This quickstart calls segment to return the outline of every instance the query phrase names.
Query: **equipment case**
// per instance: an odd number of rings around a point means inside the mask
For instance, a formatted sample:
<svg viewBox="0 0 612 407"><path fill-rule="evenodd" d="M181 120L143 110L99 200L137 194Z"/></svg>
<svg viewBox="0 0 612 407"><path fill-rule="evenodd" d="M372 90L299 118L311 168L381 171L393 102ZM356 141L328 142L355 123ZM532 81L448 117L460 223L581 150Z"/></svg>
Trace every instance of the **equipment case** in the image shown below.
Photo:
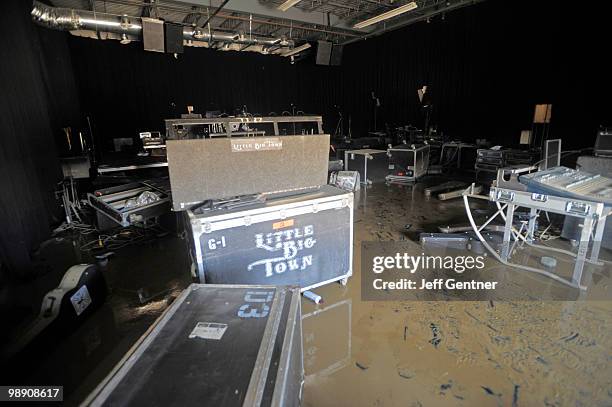
<svg viewBox="0 0 612 407"><path fill-rule="evenodd" d="M271 137L250 137L216 138L185 140L167 140L168 165L172 194L173 211L182 211L198 205L205 200L225 199L238 196L305 189L319 186L327 183L329 145L329 135L318 134Z"/></svg>
<svg viewBox="0 0 612 407"><path fill-rule="evenodd" d="M362 149L358 150L351 150L345 151L345 171L358 171L360 174L361 182L364 184L371 184L377 182L384 182L388 172L388 160L387 151L383 150L367 149Z"/></svg>
<svg viewBox="0 0 612 407"><path fill-rule="evenodd" d="M83 404L94 406L124 406L129 405L170 406L299 406L303 381L300 289L289 287L209 285L191 284L139 340Z"/></svg>
<svg viewBox="0 0 612 407"><path fill-rule="evenodd" d="M426 175L429 165L429 155L430 147L427 145L414 146L416 145L401 145L388 149L388 174L386 178L387 181L407 181L412 182Z"/></svg>
<svg viewBox="0 0 612 407"><path fill-rule="evenodd" d="M245 197L216 204L186 210L186 231L192 262L192 274L201 282L216 284L252 284L299 285L303 291L335 281L345 283L352 274L353 236L353 193L328 185L307 192L289 195L254 196L250 202Z"/></svg>

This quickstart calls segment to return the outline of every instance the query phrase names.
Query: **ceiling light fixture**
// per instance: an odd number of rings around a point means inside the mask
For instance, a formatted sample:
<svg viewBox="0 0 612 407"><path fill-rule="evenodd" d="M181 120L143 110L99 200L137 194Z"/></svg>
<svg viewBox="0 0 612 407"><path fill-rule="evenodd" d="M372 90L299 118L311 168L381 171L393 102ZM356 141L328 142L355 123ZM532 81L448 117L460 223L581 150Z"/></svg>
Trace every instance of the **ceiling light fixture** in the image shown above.
<svg viewBox="0 0 612 407"><path fill-rule="evenodd" d="M301 1L302 0L288 0L286 1L277 7L277 9L282 11L284 12L295 5Z"/></svg>
<svg viewBox="0 0 612 407"><path fill-rule="evenodd" d="M123 33L121 36L120 43L124 45L131 43L131 41L128 37L127 34Z"/></svg>
<svg viewBox="0 0 612 407"><path fill-rule="evenodd" d="M354 25L354 28L363 28L387 19L392 18L399 15L415 9L418 7L417 3L413 1L404 5L371 18L358 23Z"/></svg>

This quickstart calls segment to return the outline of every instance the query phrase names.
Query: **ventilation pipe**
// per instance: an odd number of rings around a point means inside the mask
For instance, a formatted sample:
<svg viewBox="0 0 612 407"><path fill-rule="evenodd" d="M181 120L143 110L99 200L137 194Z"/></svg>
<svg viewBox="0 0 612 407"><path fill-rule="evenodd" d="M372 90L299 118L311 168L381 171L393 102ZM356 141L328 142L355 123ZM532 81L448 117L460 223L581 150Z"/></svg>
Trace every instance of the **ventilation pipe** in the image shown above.
<svg viewBox="0 0 612 407"><path fill-rule="evenodd" d="M142 23L139 17L122 16L85 10L79 10L49 6L34 0L31 14L33 21L44 27L62 31L68 31L85 30L118 34L122 37L142 39ZM271 48L281 51L293 48L293 42L282 38L273 39L253 36L246 36L237 34L213 32L196 27L186 26L183 30L183 38L187 41L201 41L209 43L214 42L259 46L260 52L269 53Z"/></svg>

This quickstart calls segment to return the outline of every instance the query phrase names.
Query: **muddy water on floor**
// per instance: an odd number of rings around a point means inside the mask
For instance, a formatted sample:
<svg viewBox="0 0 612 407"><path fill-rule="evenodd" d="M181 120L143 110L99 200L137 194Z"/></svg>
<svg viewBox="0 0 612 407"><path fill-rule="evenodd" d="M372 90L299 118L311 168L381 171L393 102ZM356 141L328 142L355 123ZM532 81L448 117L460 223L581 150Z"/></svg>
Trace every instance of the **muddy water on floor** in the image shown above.
<svg viewBox="0 0 612 407"><path fill-rule="evenodd" d="M461 405L504 406L547 405L612 406L612 373L611 302L590 302L362 302L360 298L360 242L366 240L412 240L421 231L432 231L431 224L465 222L461 200L445 202L423 199L422 185L415 188L378 185L360 193L356 198L354 275L346 288L334 284L315 290L325 298L325 304L317 305L303 301L304 326L304 344L306 377L303 405L310 407L339 406L432 406ZM541 277L505 270L518 285L531 286ZM608 266L597 277L610 280ZM415 253L421 248L415 243Z"/></svg>

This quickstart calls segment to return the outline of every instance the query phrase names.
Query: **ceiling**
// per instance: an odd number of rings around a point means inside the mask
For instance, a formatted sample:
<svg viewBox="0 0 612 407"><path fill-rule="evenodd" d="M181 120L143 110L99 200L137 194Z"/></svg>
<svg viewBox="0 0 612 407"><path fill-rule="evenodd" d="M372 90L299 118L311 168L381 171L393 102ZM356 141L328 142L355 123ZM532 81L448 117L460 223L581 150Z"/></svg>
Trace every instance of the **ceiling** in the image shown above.
<svg viewBox="0 0 612 407"><path fill-rule="evenodd" d="M210 30L273 38L285 38L293 40L296 46L306 41L327 40L342 45L431 18L439 17L450 11L479 2L484 0L416 0L418 8L398 16L362 29L353 28L354 24L406 4L410 0L302 0L284 12L277 8L286 0L197 0L183 1L161 0L50 0L53 6L135 17L153 17L190 26L202 27L211 15Z"/></svg>

